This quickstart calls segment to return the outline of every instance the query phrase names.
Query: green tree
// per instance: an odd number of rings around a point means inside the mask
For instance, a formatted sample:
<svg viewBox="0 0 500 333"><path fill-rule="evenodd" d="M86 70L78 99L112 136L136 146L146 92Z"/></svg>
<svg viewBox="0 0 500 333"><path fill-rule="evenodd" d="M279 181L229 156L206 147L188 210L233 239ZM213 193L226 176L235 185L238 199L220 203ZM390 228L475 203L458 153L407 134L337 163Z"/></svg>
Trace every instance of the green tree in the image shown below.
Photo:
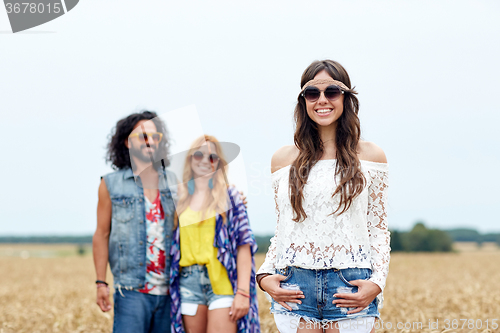
<svg viewBox="0 0 500 333"><path fill-rule="evenodd" d="M429 247L428 243L427 238L428 231L423 222L417 222L414 226L412 230L407 234L407 249L412 252L415 251L429 251Z"/></svg>
<svg viewBox="0 0 500 333"><path fill-rule="evenodd" d="M390 231L391 238L390 241L391 252L396 252L405 251L403 244L401 232L394 230L395 231Z"/></svg>
<svg viewBox="0 0 500 333"><path fill-rule="evenodd" d="M433 252L448 252L452 251L452 240L450 236L444 231L436 229L428 230L428 236L429 250Z"/></svg>
<svg viewBox="0 0 500 333"><path fill-rule="evenodd" d="M453 241L464 242L476 242L481 243L482 239L481 235L477 230L464 228L456 228L458 229L454 229L446 230L446 231L451 237Z"/></svg>
<svg viewBox="0 0 500 333"><path fill-rule="evenodd" d="M417 252L447 252L452 251L452 240L448 233L444 231L437 229L430 229L426 228L423 222L419 220L415 225L411 231L405 235L404 239L405 239L404 243L408 251Z"/></svg>

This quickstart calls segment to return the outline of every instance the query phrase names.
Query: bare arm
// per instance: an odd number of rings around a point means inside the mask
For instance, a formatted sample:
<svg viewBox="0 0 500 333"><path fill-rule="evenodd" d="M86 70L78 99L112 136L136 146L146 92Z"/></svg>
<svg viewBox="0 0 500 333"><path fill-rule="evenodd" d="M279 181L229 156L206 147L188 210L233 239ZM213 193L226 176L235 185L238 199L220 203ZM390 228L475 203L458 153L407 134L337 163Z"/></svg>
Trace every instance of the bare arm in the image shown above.
<svg viewBox="0 0 500 333"><path fill-rule="evenodd" d="M250 276L252 273L252 253L250 249L250 244L245 244L238 247L238 253L236 259L236 268L238 272L238 280L237 285L240 292L250 295ZM235 322L239 319L247 314L250 307L250 298L237 293L234 297L233 305L231 307L230 317L232 322Z"/></svg>
<svg viewBox="0 0 500 333"><path fill-rule="evenodd" d="M104 180L102 178L98 193L99 197L97 209L97 227L93 237L93 255L97 281L98 280L106 281L106 271L108 262L109 248L109 237L111 229L111 219L112 209L111 200ZM97 303L102 311L108 311L112 308L109 299L109 293L107 288L102 287L97 289Z"/></svg>
<svg viewBox="0 0 500 333"><path fill-rule="evenodd" d="M237 273L238 277L237 285L239 289L243 289L245 293L249 293L250 287L250 281L252 266L252 260L251 253L250 244L245 244L238 247L237 260Z"/></svg>
<svg viewBox="0 0 500 333"><path fill-rule="evenodd" d="M230 321L235 322L247 314L250 307L250 282L252 271L252 254L251 243L249 243L252 239L248 238L251 236L251 230L249 226L248 218L244 204L238 192L235 191L234 195L236 224L236 229L237 244L242 244L237 247L236 263L237 275L237 289L230 311Z"/></svg>

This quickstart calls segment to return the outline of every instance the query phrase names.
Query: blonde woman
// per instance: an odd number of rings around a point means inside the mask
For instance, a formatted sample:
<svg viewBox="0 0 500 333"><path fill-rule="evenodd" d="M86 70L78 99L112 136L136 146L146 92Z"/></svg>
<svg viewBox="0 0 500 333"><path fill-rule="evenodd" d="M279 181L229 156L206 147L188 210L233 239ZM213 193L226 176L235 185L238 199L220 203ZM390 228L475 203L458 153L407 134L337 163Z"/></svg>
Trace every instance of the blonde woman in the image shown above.
<svg viewBox="0 0 500 333"><path fill-rule="evenodd" d="M257 247L253 234L250 228L246 209L235 186L227 186L224 175L227 170L227 161L219 141L214 136L204 135L193 142L185 161L179 199L176 209L175 229L172 250L171 278L170 291L172 299L172 331L193 333L216 332L260 332L255 284L255 269L253 257Z"/></svg>

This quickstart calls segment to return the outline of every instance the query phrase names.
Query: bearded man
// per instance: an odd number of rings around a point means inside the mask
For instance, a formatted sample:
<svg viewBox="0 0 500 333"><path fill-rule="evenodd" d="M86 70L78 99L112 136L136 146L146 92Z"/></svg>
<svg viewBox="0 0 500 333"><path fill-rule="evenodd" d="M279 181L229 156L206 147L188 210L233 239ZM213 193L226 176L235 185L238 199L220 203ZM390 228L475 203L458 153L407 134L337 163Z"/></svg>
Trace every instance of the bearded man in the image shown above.
<svg viewBox="0 0 500 333"><path fill-rule="evenodd" d="M176 176L165 168L170 164L167 158L169 146L166 128L155 112L145 111L132 114L118 122L108 146L107 159L116 171L101 177L97 214L97 226L93 239L93 250L97 291L97 303L103 312L111 310L109 288L105 278L108 261L113 275L114 292L114 317L113 332L126 333L162 333L171 331L169 285L170 255L176 192Z"/></svg>

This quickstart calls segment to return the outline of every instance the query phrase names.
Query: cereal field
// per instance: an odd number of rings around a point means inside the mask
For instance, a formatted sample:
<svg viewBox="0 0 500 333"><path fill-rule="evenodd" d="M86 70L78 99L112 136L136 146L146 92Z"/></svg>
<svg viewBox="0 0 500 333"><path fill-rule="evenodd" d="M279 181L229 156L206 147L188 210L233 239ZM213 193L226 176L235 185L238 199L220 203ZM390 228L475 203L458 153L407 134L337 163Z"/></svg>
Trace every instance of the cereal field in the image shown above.
<svg viewBox="0 0 500 333"><path fill-rule="evenodd" d="M377 324L377 332L500 332L497 327L500 323L500 251L492 247L482 251L467 249L460 253L440 254L393 254L385 294L385 305L381 312L382 321ZM93 263L90 253L78 257L76 247L71 245L46 246L30 245L0 245L0 333L23 332L112 332L112 312L103 314L94 302L95 292ZM277 332L273 319L269 312L269 303L259 290L262 332ZM256 257L258 266L263 261L263 255Z"/></svg>

